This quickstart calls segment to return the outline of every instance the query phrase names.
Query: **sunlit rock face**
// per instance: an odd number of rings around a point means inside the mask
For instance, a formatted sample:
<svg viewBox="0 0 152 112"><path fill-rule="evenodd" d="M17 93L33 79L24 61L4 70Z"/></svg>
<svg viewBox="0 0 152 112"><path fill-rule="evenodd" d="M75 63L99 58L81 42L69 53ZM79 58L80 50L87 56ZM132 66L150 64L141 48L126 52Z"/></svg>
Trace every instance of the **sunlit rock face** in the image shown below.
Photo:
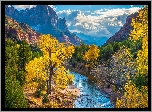
<svg viewBox="0 0 152 112"><path fill-rule="evenodd" d="M19 23L13 19L7 16L5 16L5 37L7 38L11 38L13 40L17 41L21 40L25 40L30 44L36 44L36 42L38 38L40 35L40 33L35 31L36 30L31 29L27 24L23 23Z"/></svg>
<svg viewBox="0 0 152 112"><path fill-rule="evenodd" d="M111 37L106 41L106 45L107 44L111 42L115 42L113 41L118 42L128 39L130 32L132 29L131 23L132 19L132 18L136 18L136 17L138 13L137 12L133 14L132 14L128 16L127 15L126 22L123 26L123 28L122 26L118 32L117 32Z"/></svg>
<svg viewBox="0 0 152 112"><path fill-rule="evenodd" d="M55 11L50 6L46 5L37 5L37 6L30 9L20 10L21 11L16 10L13 6L7 5L5 7L5 14L16 20L18 22L22 22L27 24L34 30L43 34L50 34L55 37L61 42L67 42L67 40L69 40L68 42L73 44L78 45L82 40L77 36L69 31L67 27L65 18L62 19L58 17Z"/></svg>

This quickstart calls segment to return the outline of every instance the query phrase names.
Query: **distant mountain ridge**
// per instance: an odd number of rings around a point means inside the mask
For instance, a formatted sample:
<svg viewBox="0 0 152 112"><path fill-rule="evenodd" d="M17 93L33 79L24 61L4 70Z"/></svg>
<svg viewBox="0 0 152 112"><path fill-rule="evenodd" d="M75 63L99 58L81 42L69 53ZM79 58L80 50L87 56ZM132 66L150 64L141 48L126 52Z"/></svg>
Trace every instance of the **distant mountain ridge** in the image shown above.
<svg viewBox="0 0 152 112"><path fill-rule="evenodd" d="M137 12L133 14L132 14L128 16L127 15L126 22L123 26L123 28L122 26L118 32L117 32L112 36L108 39L104 45L108 44L108 43L116 41L114 42L120 42L124 40L128 39L130 32L133 28L131 25L132 19L132 18L136 18L138 13Z"/></svg>
<svg viewBox="0 0 152 112"><path fill-rule="evenodd" d="M5 14L16 20L18 22L22 22L27 24L33 29L43 34L50 34L56 37L59 41L59 42L63 42L72 43L76 45L78 45L82 40L77 36L69 31L67 27L65 18L61 19L60 17L58 20L58 17L55 11L50 6L46 5L37 5L37 6L30 9L27 8L27 9L19 11L12 6L5 5Z"/></svg>
<svg viewBox="0 0 152 112"><path fill-rule="evenodd" d="M59 41L59 42L63 42L72 43L76 45L80 45L78 44L83 41L86 44L90 44L88 45L95 44L99 46L107 44L114 41L116 42L126 40L129 36L131 29L132 31L131 21L133 17L134 19L137 15L137 13L132 14L126 17L126 23L122 26L118 32L117 32L112 36L108 39L107 37L96 37L84 34L85 33L80 33L74 32L76 33L71 33L68 29L65 18L62 19L58 17L55 11L50 6L46 5L37 5L37 6L30 9L27 8L27 9L19 11L12 6L5 5L5 14L16 20L17 22L21 22L26 24L34 30L43 34L50 34L56 37Z"/></svg>
<svg viewBox="0 0 152 112"><path fill-rule="evenodd" d="M106 37L98 37L87 35L83 33L81 33L73 32L80 37L83 41L84 43L89 45L94 44L99 46L103 45L106 41L107 40L109 39Z"/></svg>

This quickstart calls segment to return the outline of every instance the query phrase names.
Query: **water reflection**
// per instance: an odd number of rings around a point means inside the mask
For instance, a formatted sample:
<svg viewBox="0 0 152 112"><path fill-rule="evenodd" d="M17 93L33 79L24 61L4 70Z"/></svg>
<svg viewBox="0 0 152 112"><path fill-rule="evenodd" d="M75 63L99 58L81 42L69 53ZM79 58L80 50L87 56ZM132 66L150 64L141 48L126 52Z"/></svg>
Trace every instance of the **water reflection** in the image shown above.
<svg viewBox="0 0 152 112"><path fill-rule="evenodd" d="M73 107L78 108L113 108L113 106L110 101L110 99L101 94L101 92L100 91L96 89L94 85L88 84L87 79L88 78L84 76L77 73L71 72L73 73L75 77L75 81L73 82L77 87L78 88L80 89L80 97L77 98L74 103L75 106Z"/></svg>

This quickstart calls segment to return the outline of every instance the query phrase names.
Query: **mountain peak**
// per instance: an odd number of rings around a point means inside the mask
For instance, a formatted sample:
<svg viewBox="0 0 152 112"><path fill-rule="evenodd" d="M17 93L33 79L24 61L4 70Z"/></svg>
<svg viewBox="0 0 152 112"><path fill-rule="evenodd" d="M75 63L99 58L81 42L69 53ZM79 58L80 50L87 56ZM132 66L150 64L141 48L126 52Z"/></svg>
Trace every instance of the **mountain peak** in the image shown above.
<svg viewBox="0 0 152 112"><path fill-rule="evenodd" d="M29 9L20 11L8 8L8 6L4 9L6 9L5 14L9 16L19 22L25 23L31 27L33 29L43 34L50 34L59 39L63 42L68 41L76 45L78 45L81 40L82 39L78 39L80 38L76 36L68 30L68 27L67 27L65 18L61 19L58 19L58 17L55 11L50 6L46 5L36 5L38 6ZM20 24L24 27L27 27L23 24Z"/></svg>
<svg viewBox="0 0 152 112"><path fill-rule="evenodd" d="M48 5L37 5L36 8L47 9L48 7Z"/></svg>
<svg viewBox="0 0 152 112"><path fill-rule="evenodd" d="M113 41L118 42L128 39L130 32L132 29L131 23L132 19L132 18L136 18L136 17L138 13L137 12L133 14L127 16L126 21L126 22L123 26L123 28L122 26L118 32L117 32L107 40L105 44L107 44L111 42L115 42Z"/></svg>
<svg viewBox="0 0 152 112"><path fill-rule="evenodd" d="M5 16L5 38L9 38L16 41L22 40L26 40L27 42L31 44L35 44L38 37L39 37L40 33L37 32L30 28L27 24L23 23L19 23L10 17L9 16Z"/></svg>

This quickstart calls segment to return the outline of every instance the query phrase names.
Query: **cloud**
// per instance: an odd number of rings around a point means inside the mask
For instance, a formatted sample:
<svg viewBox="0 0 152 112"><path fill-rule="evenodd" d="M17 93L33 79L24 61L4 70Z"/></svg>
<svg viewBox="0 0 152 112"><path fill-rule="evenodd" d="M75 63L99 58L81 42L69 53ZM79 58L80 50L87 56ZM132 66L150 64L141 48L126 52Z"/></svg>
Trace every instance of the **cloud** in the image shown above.
<svg viewBox="0 0 152 112"><path fill-rule="evenodd" d="M76 16L77 18L78 14L82 13L81 12L80 10L75 10L71 11L70 9L66 10L65 10L57 12L59 18L64 18L65 16L66 22L67 24L69 29L71 30L75 30L73 26L77 23Z"/></svg>
<svg viewBox="0 0 152 112"><path fill-rule="evenodd" d="M126 17L131 14L134 13L140 9L141 8L136 7L132 7L128 9L122 8L121 10L120 8L114 9L105 9L96 10L93 12L86 11L74 10L69 10L71 9L60 11L58 13L58 17L65 17L66 21L67 21L69 30L73 31L77 31L94 36L98 36L96 37L103 36L109 37L111 36L115 33L122 27L126 20ZM90 15L86 14L86 12L91 14Z"/></svg>
<svg viewBox="0 0 152 112"><path fill-rule="evenodd" d="M14 7L15 8L19 10L23 9L24 10L27 8L31 9L32 8L38 6L36 5L13 5ZM54 9L52 10L56 10L58 8L52 5L47 5L50 6L52 8Z"/></svg>
<svg viewBox="0 0 152 112"><path fill-rule="evenodd" d="M132 7L128 9L122 8L121 10L120 8L114 9L106 9L102 10L104 9L94 11L94 13L99 14L104 16L102 17L115 16L113 17L118 16L125 14L129 15L130 14L135 12L141 8L136 7Z"/></svg>
<svg viewBox="0 0 152 112"><path fill-rule="evenodd" d="M79 10L72 10L72 12L69 8L68 10L65 10L57 12L57 13L60 18L64 18L64 17L69 20L70 20L76 17L77 15L78 14L82 12Z"/></svg>
<svg viewBox="0 0 152 112"><path fill-rule="evenodd" d="M135 12L140 9L139 7L135 7L131 6L132 7L127 9L125 8L109 9L105 8L93 11L85 10L87 11L75 10L71 10L71 9L59 11L60 12L55 12L57 13L59 18L63 18L65 17L67 25L68 25L68 29L72 31L80 31L86 34L89 34L95 36L104 36L109 37L111 36L121 28L119 27L122 27L126 20L126 17L131 14ZM37 5L14 5L14 7L20 10L23 9L35 7ZM48 5L55 10L58 8L53 5Z"/></svg>
<svg viewBox="0 0 152 112"><path fill-rule="evenodd" d="M24 10L27 8L31 9L30 8L36 7L36 5L14 5L14 9L15 8L19 10L23 9Z"/></svg>
<svg viewBox="0 0 152 112"><path fill-rule="evenodd" d="M53 8L54 11L58 8L53 5L47 5L50 6L52 8Z"/></svg>
<svg viewBox="0 0 152 112"><path fill-rule="evenodd" d="M82 31L80 31L76 29L77 30L68 30L73 33L74 32L80 33Z"/></svg>

